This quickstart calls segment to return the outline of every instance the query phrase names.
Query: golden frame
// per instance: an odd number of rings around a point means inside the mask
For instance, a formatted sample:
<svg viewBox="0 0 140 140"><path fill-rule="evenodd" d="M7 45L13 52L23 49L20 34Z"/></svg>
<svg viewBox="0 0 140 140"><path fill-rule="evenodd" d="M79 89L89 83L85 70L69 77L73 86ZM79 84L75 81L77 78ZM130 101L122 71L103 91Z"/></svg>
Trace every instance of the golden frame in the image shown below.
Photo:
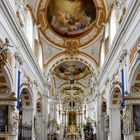
<svg viewBox="0 0 140 140"><path fill-rule="evenodd" d="M80 37L74 38L69 38L63 37L59 35L53 31L52 30L49 25L47 19L43 17L46 17L47 12L47 8L50 0L48 1L46 1L46 3L44 7L40 7L42 6L42 0L40 0L37 12L37 23L41 25L40 30L47 40L58 47L63 48L67 48L68 46L67 42L72 41L70 42L74 42L77 41L76 48L80 48L83 47L88 44L92 41L96 39L100 33L102 31L103 27L102 23L105 22L106 18L106 6L104 0L102 0L102 5L101 7L99 6L97 1L95 0L93 0L94 3L96 7L96 20L92 23L94 23L91 28L89 32L85 34ZM56 43L54 39L53 41L50 37L47 36L46 31L47 33L50 32L52 35L60 39L61 40L63 40L63 44L61 44L57 42ZM87 40L82 43L80 43L80 39L84 39L86 37L90 34L91 34L94 29L96 30L96 35L91 35L94 36L87 39L89 40ZM47 30L49 29L49 31Z"/></svg>

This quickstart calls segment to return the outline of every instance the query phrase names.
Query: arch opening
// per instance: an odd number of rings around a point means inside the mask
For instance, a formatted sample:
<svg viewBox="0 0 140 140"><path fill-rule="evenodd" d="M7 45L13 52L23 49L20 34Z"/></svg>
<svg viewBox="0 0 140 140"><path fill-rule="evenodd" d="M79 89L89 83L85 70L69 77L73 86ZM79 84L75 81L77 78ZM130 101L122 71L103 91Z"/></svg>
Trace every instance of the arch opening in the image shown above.
<svg viewBox="0 0 140 140"><path fill-rule="evenodd" d="M110 98L111 103L110 118L110 129L112 130L112 134L111 138L114 140L119 140L117 139L123 140L124 138L122 128L123 130L123 119L121 118L123 118L122 114L123 116L123 111L121 105L122 100L121 97L121 88L119 87L115 87L112 91L111 96L111 100Z"/></svg>

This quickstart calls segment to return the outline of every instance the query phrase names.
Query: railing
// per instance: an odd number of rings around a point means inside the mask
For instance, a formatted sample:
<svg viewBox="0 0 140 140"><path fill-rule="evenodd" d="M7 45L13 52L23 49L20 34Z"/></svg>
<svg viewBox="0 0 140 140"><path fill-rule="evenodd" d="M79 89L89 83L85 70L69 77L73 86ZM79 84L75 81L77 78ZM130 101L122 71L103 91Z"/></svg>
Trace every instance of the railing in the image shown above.
<svg viewBox="0 0 140 140"><path fill-rule="evenodd" d="M31 140L32 138L32 126L27 125L19 124L19 131L18 136L18 140Z"/></svg>

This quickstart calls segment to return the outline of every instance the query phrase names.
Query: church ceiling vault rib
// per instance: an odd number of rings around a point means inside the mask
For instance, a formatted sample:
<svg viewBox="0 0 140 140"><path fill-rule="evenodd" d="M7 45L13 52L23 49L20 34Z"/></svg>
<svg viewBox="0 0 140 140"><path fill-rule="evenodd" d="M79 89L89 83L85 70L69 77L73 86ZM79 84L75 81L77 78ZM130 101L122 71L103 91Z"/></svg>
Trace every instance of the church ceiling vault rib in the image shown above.
<svg viewBox="0 0 140 140"><path fill-rule="evenodd" d="M78 55L83 55L88 58L95 62L97 66L99 65L100 49L103 36L104 32L104 24L106 20L108 10L107 12L106 2L103 0L87 0L89 1L83 0L63 0L63 2L59 0L40 0L37 5L36 16L37 21L39 29L40 29L40 41L43 42L42 44L44 56L44 65L47 69L49 63L50 63L56 59L59 54L59 56L63 55L67 55L70 57L75 57L75 55L80 56ZM59 25L59 27L56 26ZM53 6L53 11L52 9Z"/></svg>
<svg viewBox="0 0 140 140"><path fill-rule="evenodd" d="M50 73L54 73L55 68L59 66L61 64L68 61L76 61L85 65L90 69L90 71L93 75L97 75L98 73L98 67L97 63L95 59L93 59L87 55L84 54L84 55L81 54L73 56L74 57L69 57L69 56L62 53L60 53L57 57L57 55L46 64L48 65L45 65L45 70L46 68L45 74L46 76L50 74Z"/></svg>
<svg viewBox="0 0 140 140"><path fill-rule="evenodd" d="M81 79L87 76L90 72L88 67L80 62L74 61L68 61L64 62L58 65L54 70L55 75L61 79L68 80L72 80L70 79L76 80Z"/></svg>
<svg viewBox="0 0 140 140"><path fill-rule="evenodd" d="M92 79L96 79L98 72L98 68L100 52L100 47L104 32L104 24L106 20L107 14L106 4L104 0L40 0L37 7L37 21L40 31L40 39L42 43L43 50L44 56L45 75L51 79L53 88L52 93L53 96L60 97L64 102L68 99L78 99L84 101L89 93L91 93L93 86L91 83L93 82ZM89 90L83 90L87 88Z"/></svg>
<svg viewBox="0 0 140 140"><path fill-rule="evenodd" d="M0 140L23 139L52 140L85 140L83 139L98 140L105 139L112 140L116 140L120 139L124 140L131 139L140 140L140 114L140 45L140 0L49 0L0 0L0 14L1 18L0 25L0 40L2 40L2 45L0 45L0 57L6 51L4 63L0 68L0 113L2 125L0 123ZM0 60L0 63L4 61Z"/></svg>
<svg viewBox="0 0 140 140"><path fill-rule="evenodd" d="M74 100L78 99L81 103L82 102L86 99L86 96L90 94L93 87L92 81L94 76L95 80L96 75L94 71L91 71L91 68L83 63L77 60L75 61L69 61L65 60L64 63L62 60L60 63L56 62L57 65L48 73L48 75L51 79L53 84L53 89L54 87L55 91L53 90L52 96L54 96L58 99L64 102L69 99Z"/></svg>

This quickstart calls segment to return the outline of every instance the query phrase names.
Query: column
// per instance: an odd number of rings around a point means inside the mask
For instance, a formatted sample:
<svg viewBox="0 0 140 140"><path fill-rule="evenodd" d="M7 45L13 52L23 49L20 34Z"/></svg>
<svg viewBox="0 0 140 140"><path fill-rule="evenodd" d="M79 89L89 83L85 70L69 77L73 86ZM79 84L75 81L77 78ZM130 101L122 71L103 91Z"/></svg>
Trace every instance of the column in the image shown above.
<svg viewBox="0 0 140 140"><path fill-rule="evenodd" d="M82 118L82 122L84 122L84 111L83 109Z"/></svg>
<svg viewBox="0 0 140 140"><path fill-rule="evenodd" d="M66 110L66 128L68 125L68 114Z"/></svg>
<svg viewBox="0 0 140 140"><path fill-rule="evenodd" d="M80 129L81 127L82 119L81 112L80 115Z"/></svg>
<svg viewBox="0 0 140 140"><path fill-rule="evenodd" d="M79 120L78 116L79 112L77 111L76 119L77 121L76 120L77 126L78 128L78 118Z"/></svg>
<svg viewBox="0 0 140 140"><path fill-rule="evenodd" d="M67 115L66 117L66 110L65 113L65 127L66 125L66 121L67 117L66 119Z"/></svg>
<svg viewBox="0 0 140 140"><path fill-rule="evenodd" d="M65 123L65 117L63 112L62 114L62 124L64 127Z"/></svg>

